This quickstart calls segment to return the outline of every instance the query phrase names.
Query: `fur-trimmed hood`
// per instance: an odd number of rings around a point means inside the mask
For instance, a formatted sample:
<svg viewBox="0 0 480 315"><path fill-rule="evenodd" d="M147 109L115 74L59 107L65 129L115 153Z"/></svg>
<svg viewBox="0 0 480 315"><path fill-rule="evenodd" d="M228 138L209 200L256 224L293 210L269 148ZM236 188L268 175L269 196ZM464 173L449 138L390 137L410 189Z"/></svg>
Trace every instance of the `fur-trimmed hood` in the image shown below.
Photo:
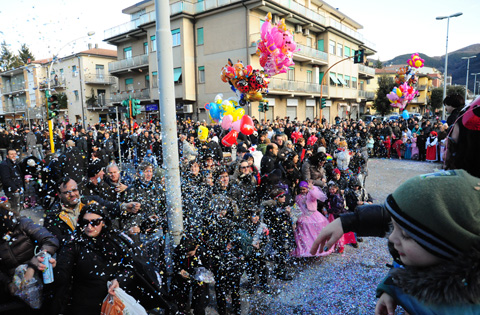
<svg viewBox="0 0 480 315"><path fill-rule="evenodd" d="M480 251L475 249L468 253L460 255L453 261L449 261L436 266L425 268L414 267L396 268L391 271L393 282L407 294L412 296L425 303L430 304L480 304Z"/></svg>

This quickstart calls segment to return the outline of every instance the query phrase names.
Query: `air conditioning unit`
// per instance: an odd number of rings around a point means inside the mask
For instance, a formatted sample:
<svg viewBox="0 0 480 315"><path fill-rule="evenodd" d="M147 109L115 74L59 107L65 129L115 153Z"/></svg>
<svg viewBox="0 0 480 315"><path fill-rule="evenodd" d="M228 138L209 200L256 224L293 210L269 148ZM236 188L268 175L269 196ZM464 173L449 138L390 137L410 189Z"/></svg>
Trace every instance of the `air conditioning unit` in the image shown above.
<svg viewBox="0 0 480 315"><path fill-rule="evenodd" d="M296 25L295 33L296 32L297 33L301 33L302 31L302 26L300 25Z"/></svg>
<svg viewBox="0 0 480 315"><path fill-rule="evenodd" d="M183 113L193 113L193 105L191 104L185 104L187 105L183 105Z"/></svg>
<svg viewBox="0 0 480 315"><path fill-rule="evenodd" d="M276 24L280 21L280 17L278 15L274 14L272 18L272 24Z"/></svg>
<svg viewBox="0 0 480 315"><path fill-rule="evenodd" d="M303 35L307 36L310 35L310 30L308 29L304 29L303 31Z"/></svg>

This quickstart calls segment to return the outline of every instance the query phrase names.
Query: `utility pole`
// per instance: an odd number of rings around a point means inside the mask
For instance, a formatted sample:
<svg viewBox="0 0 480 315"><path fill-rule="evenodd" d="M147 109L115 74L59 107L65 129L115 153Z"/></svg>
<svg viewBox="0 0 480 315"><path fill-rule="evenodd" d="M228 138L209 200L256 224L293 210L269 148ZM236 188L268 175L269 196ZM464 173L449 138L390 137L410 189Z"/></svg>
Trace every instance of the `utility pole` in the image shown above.
<svg viewBox="0 0 480 315"><path fill-rule="evenodd" d="M156 20L156 36L158 71L159 104L160 108L162 128L162 147L164 159L164 166L166 170L166 190L167 212L169 232L173 239L174 244L179 245L183 232L183 216L181 202L180 179L178 146L176 118L175 94L174 89L172 38L170 24L170 12L169 1L161 0L155 0Z"/></svg>

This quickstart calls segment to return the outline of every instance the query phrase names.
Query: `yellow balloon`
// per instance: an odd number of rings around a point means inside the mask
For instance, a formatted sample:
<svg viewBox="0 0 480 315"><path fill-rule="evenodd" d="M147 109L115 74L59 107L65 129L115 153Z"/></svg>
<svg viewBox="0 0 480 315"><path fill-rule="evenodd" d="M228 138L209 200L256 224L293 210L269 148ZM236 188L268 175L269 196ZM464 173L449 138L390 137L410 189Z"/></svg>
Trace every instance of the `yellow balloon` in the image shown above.
<svg viewBox="0 0 480 315"><path fill-rule="evenodd" d="M236 109L232 115L233 119L233 121L236 121L242 118L245 113L245 110L243 108L240 108Z"/></svg>
<svg viewBox="0 0 480 315"><path fill-rule="evenodd" d="M198 137L200 141L205 142L207 140L209 131L207 130L209 129L204 126L200 126L198 130Z"/></svg>
<svg viewBox="0 0 480 315"><path fill-rule="evenodd" d="M400 97L402 96L402 91L398 88L397 87L396 92L397 96Z"/></svg>
<svg viewBox="0 0 480 315"><path fill-rule="evenodd" d="M422 66L422 62L420 60L416 60L418 61L415 61L415 66L418 68Z"/></svg>

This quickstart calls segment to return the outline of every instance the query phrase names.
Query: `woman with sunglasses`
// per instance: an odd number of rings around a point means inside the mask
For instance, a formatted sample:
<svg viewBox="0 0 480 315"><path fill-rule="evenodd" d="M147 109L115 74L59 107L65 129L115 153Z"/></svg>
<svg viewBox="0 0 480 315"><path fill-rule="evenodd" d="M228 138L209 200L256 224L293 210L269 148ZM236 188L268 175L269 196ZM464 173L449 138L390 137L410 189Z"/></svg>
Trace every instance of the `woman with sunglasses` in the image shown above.
<svg viewBox="0 0 480 315"><path fill-rule="evenodd" d="M135 270L137 266L135 262L144 261L138 248L133 245L133 241L124 234L110 228L111 224L106 215L104 208L94 201L83 208L79 216L78 223L73 239L64 246L58 254L57 267L55 271L56 293L54 298L52 314L100 314L103 301L108 294L115 295L115 289L120 287L137 300L147 309L159 307L176 311L176 306L166 300L154 271L148 270L147 275L141 275ZM70 300L65 295L70 284L72 288ZM111 281L111 285L107 288L107 281ZM148 264L144 263L143 267L148 268Z"/></svg>

